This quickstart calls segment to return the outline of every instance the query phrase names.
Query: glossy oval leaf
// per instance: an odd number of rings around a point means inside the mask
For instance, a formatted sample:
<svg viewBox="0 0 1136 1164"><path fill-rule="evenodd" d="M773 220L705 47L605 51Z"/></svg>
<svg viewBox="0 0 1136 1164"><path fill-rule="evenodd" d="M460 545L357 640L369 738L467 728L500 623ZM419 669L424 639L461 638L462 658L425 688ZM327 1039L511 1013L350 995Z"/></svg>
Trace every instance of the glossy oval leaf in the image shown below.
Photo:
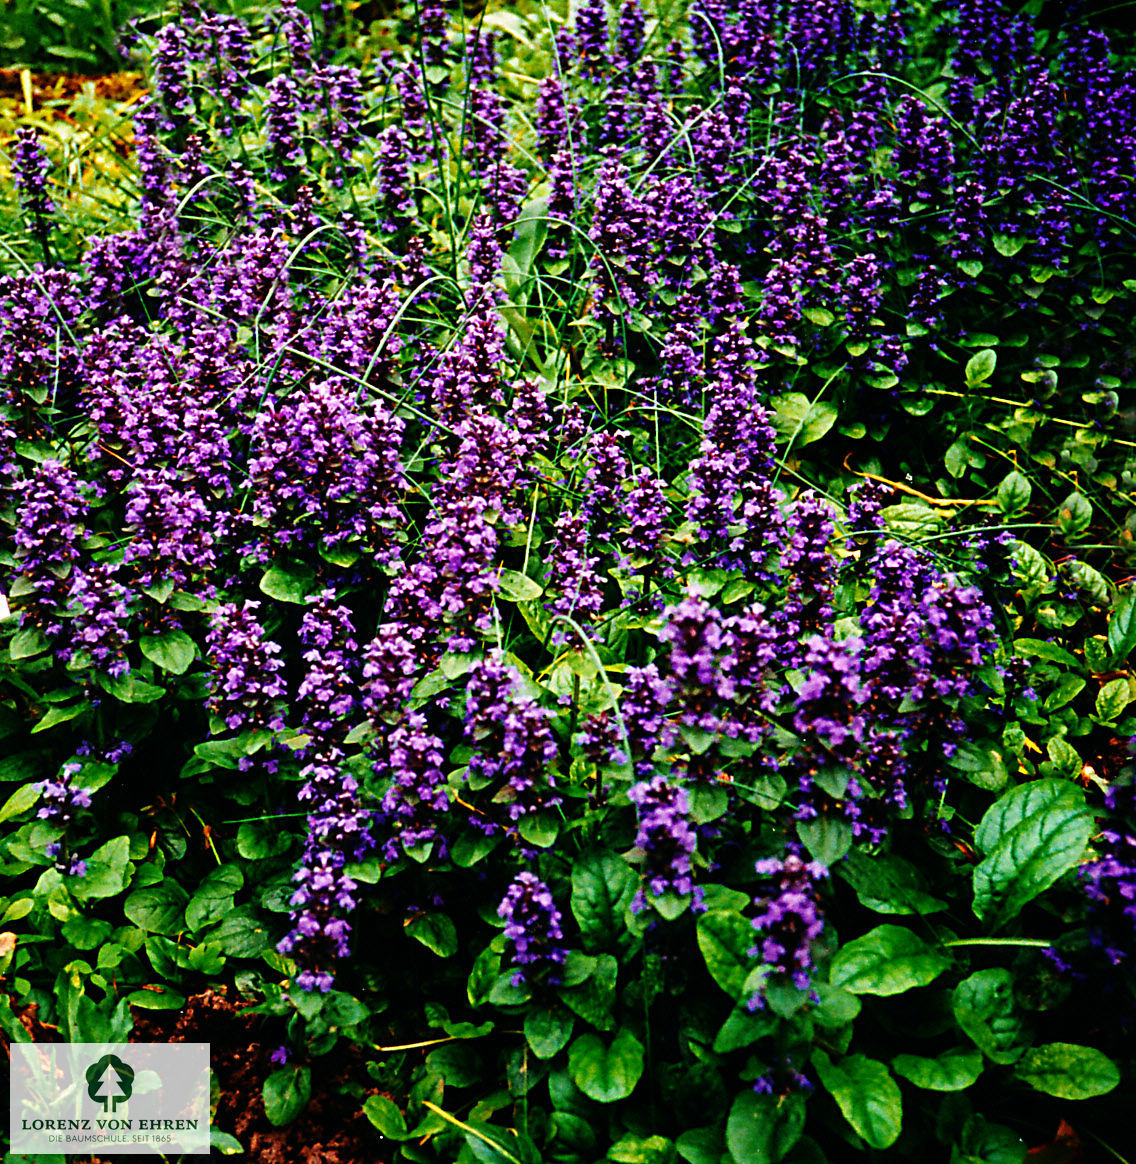
<svg viewBox="0 0 1136 1164"><path fill-rule="evenodd" d="M951 964L951 957L928 946L921 938L905 927L884 924L846 945L837 953L831 968L830 983L854 994L896 995L931 982Z"/></svg>
<svg viewBox="0 0 1136 1164"><path fill-rule="evenodd" d="M895 1072L919 1088L947 1092L964 1090L974 1084L983 1070L983 1057L980 1051L961 1048L945 1052L936 1059L907 1054L897 1055L890 1064Z"/></svg>
<svg viewBox="0 0 1136 1164"><path fill-rule="evenodd" d="M1015 1065L1014 1074L1037 1090L1063 1099L1080 1100L1106 1094L1116 1088L1121 1080L1119 1070L1108 1056L1093 1047L1064 1043L1053 1043L1029 1049Z"/></svg>
<svg viewBox="0 0 1136 1164"><path fill-rule="evenodd" d="M846 1056L836 1065L824 1051L818 1050L813 1055L812 1060L822 1083L832 1096L852 1128L871 1146L880 1150L888 1148L899 1136L902 1129L902 1099L900 1090L885 1064L861 1055Z"/></svg>
<svg viewBox="0 0 1136 1164"><path fill-rule="evenodd" d="M612 1103L630 1096L642 1075L644 1066L644 1049L635 1037L625 1028L619 1031L610 1046L606 1046L599 1036L591 1033L579 1036L569 1048L569 1069L572 1080L587 1097L599 1103Z"/></svg>

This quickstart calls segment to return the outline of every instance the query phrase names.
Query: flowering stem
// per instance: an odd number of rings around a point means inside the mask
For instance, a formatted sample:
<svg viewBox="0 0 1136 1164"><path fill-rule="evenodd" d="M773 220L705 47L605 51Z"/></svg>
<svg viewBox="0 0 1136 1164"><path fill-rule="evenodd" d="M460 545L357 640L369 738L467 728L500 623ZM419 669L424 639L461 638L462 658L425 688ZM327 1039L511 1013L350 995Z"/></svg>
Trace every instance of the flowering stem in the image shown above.
<svg viewBox="0 0 1136 1164"><path fill-rule="evenodd" d="M562 621L568 624L574 631L595 665L599 676L612 702L612 706L624 748L625 762L621 765L630 780L633 775L630 741L625 722L613 687L594 646L577 622L566 614L555 614L551 620L549 626L549 633L557 621ZM547 648L547 636L545 646Z"/></svg>
<svg viewBox="0 0 1136 1164"><path fill-rule="evenodd" d="M1051 940L1036 939L989 938L974 938L970 939L955 939L941 943L946 947L987 946L995 947L999 946L1014 947L1051 948L1054 944Z"/></svg>

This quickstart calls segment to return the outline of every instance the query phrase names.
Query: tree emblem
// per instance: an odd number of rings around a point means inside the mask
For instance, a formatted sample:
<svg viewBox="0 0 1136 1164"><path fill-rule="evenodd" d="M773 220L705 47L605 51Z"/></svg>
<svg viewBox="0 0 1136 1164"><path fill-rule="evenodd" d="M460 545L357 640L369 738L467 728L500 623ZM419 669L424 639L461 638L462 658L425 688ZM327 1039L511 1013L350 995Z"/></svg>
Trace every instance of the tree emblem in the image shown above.
<svg viewBox="0 0 1136 1164"><path fill-rule="evenodd" d="M118 1103L127 1101L132 1093L132 1085L135 1073L131 1066L113 1054L106 1054L86 1069L87 1090L90 1098L100 1103L105 1111L116 1112ZM109 1083L111 1090L109 1094L101 1094L103 1087ZM107 1075L112 1070L115 1078L108 1082Z"/></svg>

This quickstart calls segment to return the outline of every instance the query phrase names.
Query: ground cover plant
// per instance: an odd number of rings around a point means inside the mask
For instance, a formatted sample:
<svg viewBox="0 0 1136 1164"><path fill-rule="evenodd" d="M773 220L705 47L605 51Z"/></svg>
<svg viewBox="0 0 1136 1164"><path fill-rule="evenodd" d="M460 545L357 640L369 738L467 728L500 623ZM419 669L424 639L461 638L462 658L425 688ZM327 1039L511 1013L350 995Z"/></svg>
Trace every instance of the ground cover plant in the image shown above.
<svg viewBox="0 0 1136 1164"><path fill-rule="evenodd" d="M1132 778L1136 425L1131 408L1136 77L1129 43L1035 4L694 3L491 7L473 18L428 2L387 14L281 5L239 16L190 4L134 30L151 95L133 115L132 183L103 170L94 198L34 121L12 129L0 283L5 646L0 1020L9 1038L28 1039L27 1010L75 1042L122 1038L211 990L248 1000L273 1059L261 1096L266 1119L287 1130L333 1084L366 1118L371 1159L501 1164L945 1159L960 1164L1131 1157L1136 811ZM219 1153L252 1146L218 1118Z"/></svg>

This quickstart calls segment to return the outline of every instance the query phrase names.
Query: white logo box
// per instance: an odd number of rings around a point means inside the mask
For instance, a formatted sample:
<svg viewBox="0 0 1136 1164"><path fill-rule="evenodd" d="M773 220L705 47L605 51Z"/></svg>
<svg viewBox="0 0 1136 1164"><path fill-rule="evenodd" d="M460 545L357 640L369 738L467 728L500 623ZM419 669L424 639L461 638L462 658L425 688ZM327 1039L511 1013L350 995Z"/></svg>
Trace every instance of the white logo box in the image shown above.
<svg viewBox="0 0 1136 1164"><path fill-rule="evenodd" d="M208 1043L12 1043L11 1048L10 1119L12 1154L137 1155L209 1154L210 1075Z"/></svg>

